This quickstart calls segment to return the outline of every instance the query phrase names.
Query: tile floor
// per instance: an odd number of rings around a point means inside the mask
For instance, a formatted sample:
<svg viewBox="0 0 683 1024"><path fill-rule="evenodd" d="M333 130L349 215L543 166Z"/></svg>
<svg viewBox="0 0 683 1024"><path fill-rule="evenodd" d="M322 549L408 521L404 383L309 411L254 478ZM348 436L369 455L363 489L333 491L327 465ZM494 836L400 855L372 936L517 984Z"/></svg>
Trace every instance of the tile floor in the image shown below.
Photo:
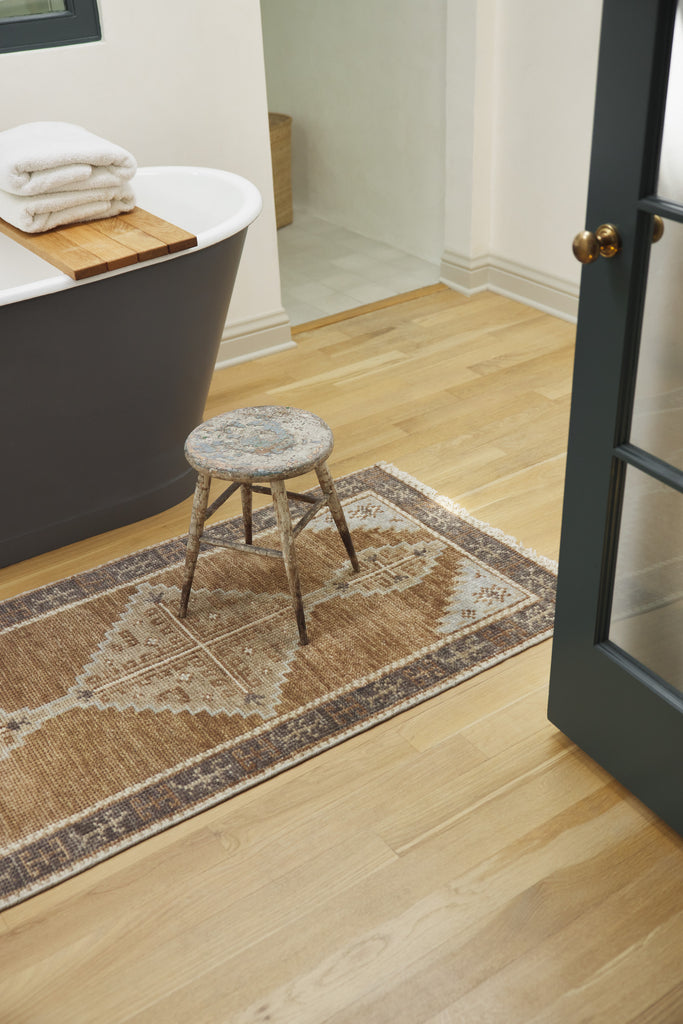
<svg viewBox="0 0 683 1024"><path fill-rule="evenodd" d="M283 304L293 326L439 282L439 266L332 224L304 211L295 210L293 223L278 230L278 242Z"/></svg>

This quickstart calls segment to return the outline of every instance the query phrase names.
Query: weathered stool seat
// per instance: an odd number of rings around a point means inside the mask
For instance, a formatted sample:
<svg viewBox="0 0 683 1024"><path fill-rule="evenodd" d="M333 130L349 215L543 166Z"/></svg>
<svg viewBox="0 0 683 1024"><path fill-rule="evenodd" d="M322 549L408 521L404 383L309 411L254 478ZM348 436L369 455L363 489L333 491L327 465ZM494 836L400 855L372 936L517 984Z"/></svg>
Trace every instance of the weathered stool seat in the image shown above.
<svg viewBox="0 0 683 1024"><path fill-rule="evenodd" d="M198 426L188 437L185 446L186 459L198 473L187 547L185 574L178 617L185 617L205 522L237 489L241 489L245 542L205 541L214 545L283 559L296 615L301 645L308 642L295 549L294 539L323 506L329 508L354 570L358 571L359 565L347 524L326 461L333 448L333 435L328 425L314 413L288 407L265 406L239 409L213 418ZM282 550L259 547L252 543L252 491L272 495ZM312 471L316 472L322 492L320 499L286 489L284 481ZM212 476L233 482L209 507L208 497ZM288 498L309 504L309 508L293 527Z"/></svg>
<svg viewBox="0 0 683 1024"><path fill-rule="evenodd" d="M189 436L185 444L185 452L188 462L199 472L207 472L219 478L240 481L285 479L301 475L311 470L331 453L333 446L333 432L321 418L307 411L277 406L242 408L217 416L198 426Z"/></svg>

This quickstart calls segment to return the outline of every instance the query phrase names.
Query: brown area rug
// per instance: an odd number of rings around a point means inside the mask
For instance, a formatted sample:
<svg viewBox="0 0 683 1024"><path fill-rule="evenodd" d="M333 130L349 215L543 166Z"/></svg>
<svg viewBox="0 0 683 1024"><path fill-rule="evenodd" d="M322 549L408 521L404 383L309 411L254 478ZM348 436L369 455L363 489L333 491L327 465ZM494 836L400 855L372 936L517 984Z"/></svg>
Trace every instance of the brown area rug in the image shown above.
<svg viewBox="0 0 683 1024"><path fill-rule="evenodd" d="M553 627L555 565L527 551L393 467L381 464L337 481L362 570L354 575L327 511L303 532L297 547L311 644L300 648L283 565L276 560L246 558L226 549L206 549L200 554L187 620L176 619L185 539L173 540L0 604L0 907L8 906L87 867L428 698L549 636ZM270 508L254 513L255 543L277 546L272 512ZM238 518L211 526L209 534L241 540Z"/></svg>

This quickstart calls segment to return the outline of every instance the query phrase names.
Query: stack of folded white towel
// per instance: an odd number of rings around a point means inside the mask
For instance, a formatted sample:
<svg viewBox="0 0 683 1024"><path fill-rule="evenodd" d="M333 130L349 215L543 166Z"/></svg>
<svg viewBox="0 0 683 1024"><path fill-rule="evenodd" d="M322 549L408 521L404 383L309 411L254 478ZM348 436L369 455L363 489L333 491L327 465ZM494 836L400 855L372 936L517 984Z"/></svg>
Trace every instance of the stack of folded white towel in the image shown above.
<svg viewBox="0 0 683 1024"><path fill-rule="evenodd" d="M135 198L130 182L137 168L135 158L124 149L76 125L60 122L34 122L0 132L0 217L25 232L36 233L66 224L109 217L133 209Z"/></svg>

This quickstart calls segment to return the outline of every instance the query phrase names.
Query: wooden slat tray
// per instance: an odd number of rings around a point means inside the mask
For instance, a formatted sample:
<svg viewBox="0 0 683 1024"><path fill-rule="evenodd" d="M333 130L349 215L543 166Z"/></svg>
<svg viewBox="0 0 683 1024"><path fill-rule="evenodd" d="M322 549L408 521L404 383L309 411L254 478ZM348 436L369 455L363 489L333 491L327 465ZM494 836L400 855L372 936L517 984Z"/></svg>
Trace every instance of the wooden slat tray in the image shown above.
<svg viewBox="0 0 683 1024"><path fill-rule="evenodd" d="M78 280L197 246L196 236L136 206L132 211L109 218L56 228L46 232L34 234L23 232L0 218L0 231L21 244L74 279Z"/></svg>

